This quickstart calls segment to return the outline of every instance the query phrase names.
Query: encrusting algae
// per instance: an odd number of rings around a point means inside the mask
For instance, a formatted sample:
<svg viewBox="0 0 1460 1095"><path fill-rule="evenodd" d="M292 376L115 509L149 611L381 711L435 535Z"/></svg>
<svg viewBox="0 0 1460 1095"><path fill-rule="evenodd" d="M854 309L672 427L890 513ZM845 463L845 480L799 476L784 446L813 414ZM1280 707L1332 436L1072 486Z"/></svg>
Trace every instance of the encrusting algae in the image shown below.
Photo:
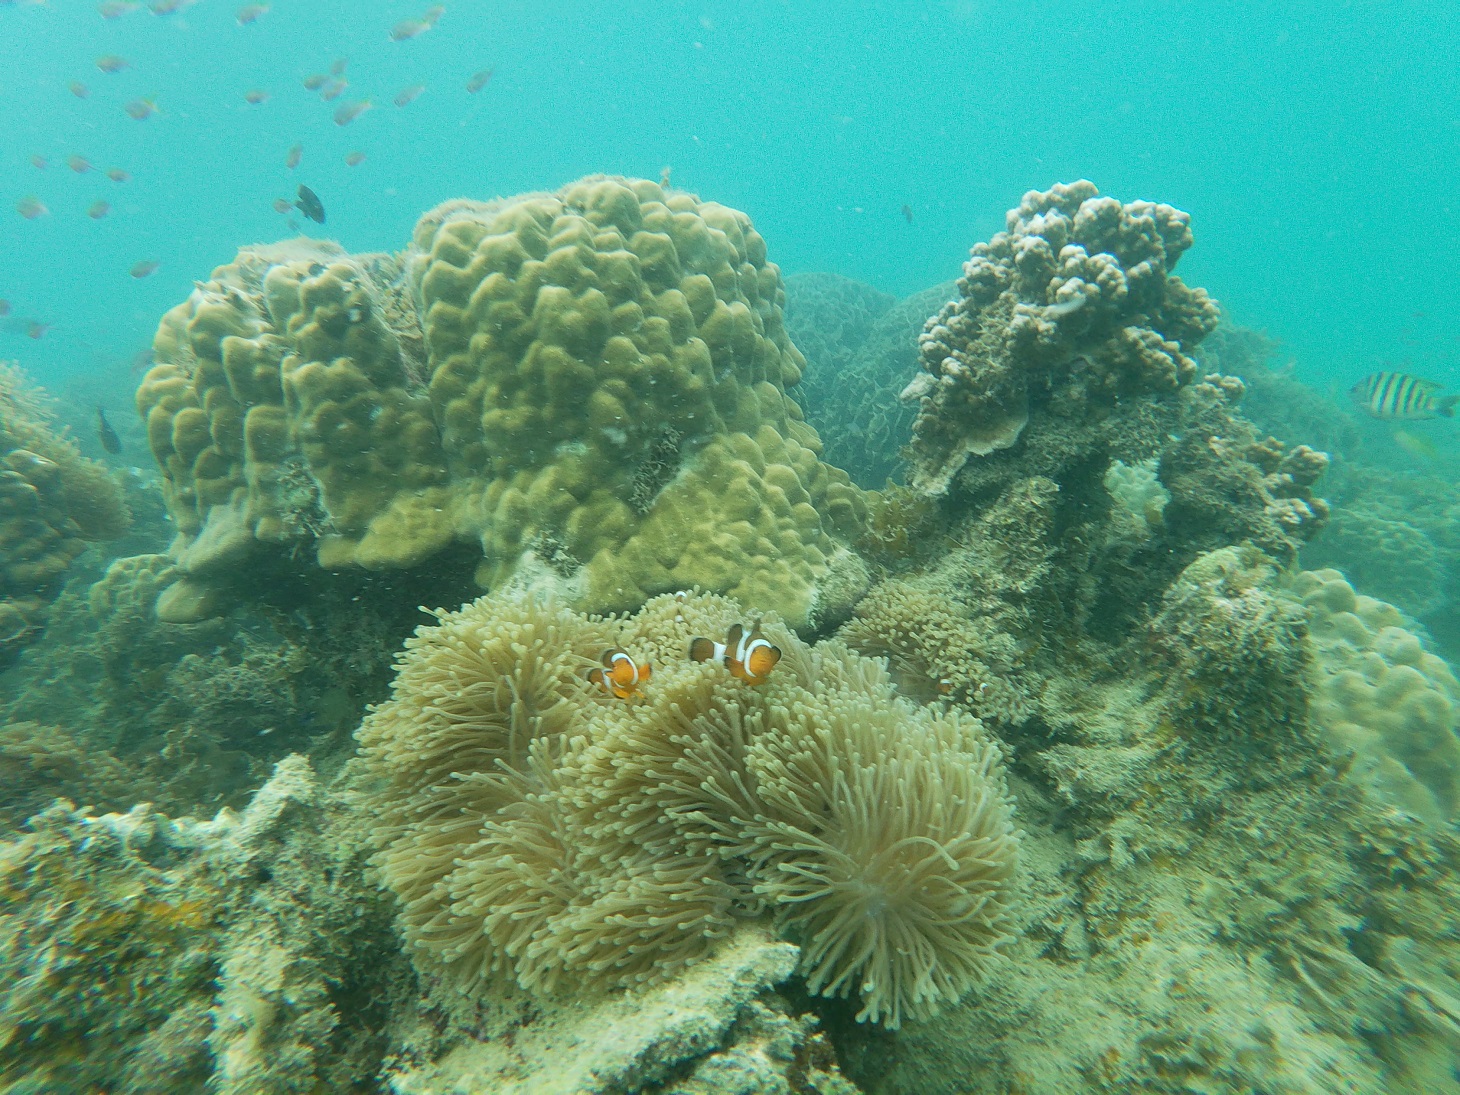
<svg viewBox="0 0 1460 1095"><path fill-rule="evenodd" d="M445 613L407 642L391 700L369 714L359 734L366 767L376 778L365 799L385 822L378 869L401 903L401 920L416 960L447 964L471 981L507 974L537 993L655 983L702 959L742 919L766 917L801 948L800 971L814 994L860 997L859 1019L893 1027L955 1001L986 972L1006 935L1018 847L998 748L976 719L916 707L897 695L884 666L831 641L810 647L769 615L759 625L783 655L759 686L735 676L720 662L687 657L693 638L739 627L740 609L727 597L684 593L656 597L630 619L587 618L547 599L497 594ZM639 652L656 667L640 702L624 702L585 680L584 669L616 645Z"/></svg>

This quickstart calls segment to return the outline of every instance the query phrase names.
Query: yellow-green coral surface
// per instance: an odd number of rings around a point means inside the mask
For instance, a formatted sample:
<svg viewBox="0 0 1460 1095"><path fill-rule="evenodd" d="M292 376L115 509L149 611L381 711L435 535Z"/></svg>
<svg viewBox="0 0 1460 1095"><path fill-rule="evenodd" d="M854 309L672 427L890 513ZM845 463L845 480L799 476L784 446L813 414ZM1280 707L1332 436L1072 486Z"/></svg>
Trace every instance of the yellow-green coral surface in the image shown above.
<svg viewBox="0 0 1460 1095"><path fill-rule="evenodd" d="M189 577L172 596L174 616L206 611L205 587L228 578L260 543L314 546L325 568L414 566L456 540L481 543L481 582L491 587L513 576L530 557L577 576L585 607L624 610L657 593L699 584L777 611L797 625L841 608L827 601L859 592L856 566L842 545L864 518L863 498L844 473L819 461L820 441L785 392L799 380L803 359L784 333L780 274L744 213L645 181L595 176L550 192L485 202L451 201L424 215L402 254L351 256L334 245L303 241L246 249L162 319L154 344L157 361L137 394L180 537L175 553Z"/></svg>

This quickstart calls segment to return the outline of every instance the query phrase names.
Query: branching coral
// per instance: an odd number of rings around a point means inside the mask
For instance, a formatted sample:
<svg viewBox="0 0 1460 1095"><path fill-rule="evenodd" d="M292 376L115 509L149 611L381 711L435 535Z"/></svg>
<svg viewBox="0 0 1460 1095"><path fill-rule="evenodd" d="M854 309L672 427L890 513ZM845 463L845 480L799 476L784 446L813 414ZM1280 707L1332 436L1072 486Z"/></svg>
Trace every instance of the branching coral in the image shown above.
<svg viewBox="0 0 1460 1095"><path fill-rule="evenodd" d="M588 619L543 599L487 596L420 629L403 653L392 700L371 712L359 733L367 769L378 779L368 801L387 826L378 867L401 903L401 920L412 947L473 979L509 971L523 986L543 993L586 982L610 986L659 981L704 956L738 918L768 914L802 949L801 969L812 992L861 996L860 1019L895 1026L956 999L985 972L1005 933L1017 849L997 749L974 719L919 710L896 696L884 668L833 641L809 648L771 617L762 626L784 655L767 685L749 688L716 664L689 661L684 651L696 635L721 635L741 616L733 601L711 595L681 594L656 597L630 620ZM624 703L588 686L583 671L613 644L653 661L654 681L636 702Z"/></svg>
<svg viewBox="0 0 1460 1095"><path fill-rule="evenodd" d="M1045 401L1056 388L1072 389L1088 413L1098 413L1123 395L1172 392L1197 376L1190 350L1218 323L1218 309L1202 289L1190 289L1169 271L1192 242L1188 216L1170 206L1145 202L1119 203L1083 180L1044 192L1030 191L1007 217L1007 230L974 247L958 285L959 295L929 320L919 343L923 369L903 394L920 405L912 445L914 486L933 494L943 494L966 460L1013 446L1028 423L1032 404Z"/></svg>

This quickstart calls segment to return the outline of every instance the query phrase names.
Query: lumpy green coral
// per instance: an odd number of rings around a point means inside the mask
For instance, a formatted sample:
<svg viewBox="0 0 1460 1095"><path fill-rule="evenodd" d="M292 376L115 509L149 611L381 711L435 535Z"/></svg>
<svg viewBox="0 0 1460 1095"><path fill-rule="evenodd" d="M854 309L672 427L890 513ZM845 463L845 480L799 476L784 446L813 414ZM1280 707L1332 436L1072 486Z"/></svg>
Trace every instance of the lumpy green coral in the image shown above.
<svg viewBox="0 0 1460 1095"><path fill-rule="evenodd" d="M114 539L126 532L130 517L122 490L104 466L83 456L73 441L55 425L55 414L48 400L14 364L0 362L0 660L36 639L44 624L47 606L59 591L61 578L90 542Z"/></svg>
<svg viewBox="0 0 1460 1095"><path fill-rule="evenodd" d="M741 616L733 601L701 593L656 597L631 619L588 618L541 598L489 596L439 618L408 642L391 700L373 711L360 730L363 755L376 784L366 801L385 826L380 872L400 901L405 935L416 953L476 979L508 974L537 992L657 982L699 960L743 918L767 915L801 948L800 970L813 993L860 997L859 1018L894 1026L954 1001L985 973L1005 933L1017 846L1005 794L998 749L974 719L917 708L897 696L883 667L832 642L809 648L769 616L762 625L784 655L764 687L750 687L717 664L685 657L691 637L722 634ZM653 664L653 679L631 703L616 699L586 682L584 671L613 645Z"/></svg>
<svg viewBox="0 0 1460 1095"><path fill-rule="evenodd" d="M781 276L746 215L642 180L593 177L561 189L490 202L450 201L421 218L410 247L398 255L349 255L333 245L302 242L246 249L162 319L138 400L180 537L173 550L185 575L160 605L170 619L206 615L262 547L313 551L323 567L401 568L417 565L458 540L481 545L480 581L494 588L535 559L576 576L582 605L598 610L634 608L650 595L696 584L774 608L797 624L845 610L845 542L855 536L865 512L860 490L819 458L820 442L789 395L804 362L783 329Z"/></svg>
<svg viewBox="0 0 1460 1095"><path fill-rule="evenodd" d="M1460 683L1446 662L1429 651L1393 605L1357 593L1337 570L1303 571L1293 585L1309 610L1318 675L1313 697L1314 717L1334 739L1335 748L1353 750L1360 773L1393 804L1431 823L1453 821L1460 809Z"/></svg>

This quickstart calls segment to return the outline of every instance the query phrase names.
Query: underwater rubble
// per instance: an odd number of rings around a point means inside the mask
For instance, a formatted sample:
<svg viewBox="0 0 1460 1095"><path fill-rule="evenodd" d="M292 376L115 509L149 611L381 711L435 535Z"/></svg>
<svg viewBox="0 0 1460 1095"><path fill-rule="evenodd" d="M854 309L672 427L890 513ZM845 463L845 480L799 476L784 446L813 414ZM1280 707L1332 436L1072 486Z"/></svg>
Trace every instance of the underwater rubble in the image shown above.
<svg viewBox="0 0 1460 1095"><path fill-rule="evenodd" d="M156 366L138 394L181 535L169 554L117 560L100 580L57 590L50 628L6 674L26 687L0 709L0 771L10 785L0 859L0 1091L804 1093L1427 1095L1460 1089L1460 684L1417 612L1447 597L1438 561L1389 599L1318 553L1326 527L1366 521L1326 502L1329 435L1273 437L1243 412L1249 390L1272 403L1271 377L1232 364L1266 352L1218 325L1216 303L1169 272L1195 238L1180 210L1104 197L1085 181L1029 193L954 283L900 303L842 278L781 280L744 214L639 180L591 178L551 195L443 206L426 217L405 257L250 248L162 321ZM627 445L613 517L573 477L586 448ZM633 380L659 360L717 421L691 428ZM490 451L548 426L525 409L543 391L583 405L545 450ZM673 492L714 468L733 507L687 519ZM654 410L655 427L618 442L607 398ZM880 402L883 425L822 443L816 431ZM571 514L536 509L540 478L574 494ZM476 329L488 315L516 317L511 348ZM421 540L390 539L424 505L435 513ZM537 538L507 534L523 504L544 524ZM584 553L590 515L616 545ZM875 446L850 478L832 456ZM673 512L674 550L645 547ZM831 384L818 368L852 369L856 383ZM1402 541L1353 530L1381 552ZM776 656L749 668L755 641Z"/></svg>

